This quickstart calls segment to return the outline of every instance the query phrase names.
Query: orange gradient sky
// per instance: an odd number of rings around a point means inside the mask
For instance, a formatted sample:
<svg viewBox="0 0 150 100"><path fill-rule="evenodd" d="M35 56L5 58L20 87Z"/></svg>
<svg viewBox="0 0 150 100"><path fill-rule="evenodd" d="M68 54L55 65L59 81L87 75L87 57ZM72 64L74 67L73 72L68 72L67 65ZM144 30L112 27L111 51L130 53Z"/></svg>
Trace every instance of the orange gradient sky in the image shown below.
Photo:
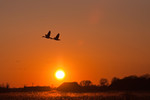
<svg viewBox="0 0 150 100"><path fill-rule="evenodd" d="M9 83L11 87L22 87L25 85L45 85L52 85L57 86L66 81L74 81L79 82L82 80L91 80L94 84L98 84L100 78L106 78L110 81L115 76L121 78L128 75L142 75L150 72L150 0L80 0L0 0L0 83ZM42 38L42 35L46 34L51 29L53 38L57 33L60 33L61 42ZM57 80L54 75L57 69L61 69L65 71L65 76L64 80Z"/></svg>

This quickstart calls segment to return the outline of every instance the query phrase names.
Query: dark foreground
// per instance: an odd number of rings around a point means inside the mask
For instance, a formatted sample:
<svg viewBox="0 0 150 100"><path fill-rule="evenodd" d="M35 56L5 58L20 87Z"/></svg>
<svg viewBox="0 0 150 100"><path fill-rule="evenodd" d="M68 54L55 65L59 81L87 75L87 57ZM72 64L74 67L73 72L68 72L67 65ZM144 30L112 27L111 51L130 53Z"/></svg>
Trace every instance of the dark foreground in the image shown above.
<svg viewBox="0 0 150 100"><path fill-rule="evenodd" d="M150 100L150 92L109 92L93 93L66 93L55 91L48 91L46 92L16 92L4 93L0 93L0 100Z"/></svg>

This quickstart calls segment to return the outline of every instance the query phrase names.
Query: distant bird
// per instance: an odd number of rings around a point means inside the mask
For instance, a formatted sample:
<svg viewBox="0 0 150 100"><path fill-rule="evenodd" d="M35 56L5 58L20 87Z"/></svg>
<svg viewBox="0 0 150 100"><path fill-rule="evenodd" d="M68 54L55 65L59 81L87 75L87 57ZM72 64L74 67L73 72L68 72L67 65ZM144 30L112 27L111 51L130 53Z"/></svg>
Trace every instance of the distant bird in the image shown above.
<svg viewBox="0 0 150 100"><path fill-rule="evenodd" d="M51 35L51 31L50 31L46 34L44 35L46 36L41 36L48 39L53 39L49 36Z"/></svg>
<svg viewBox="0 0 150 100"><path fill-rule="evenodd" d="M46 36L41 36L48 39L53 39L59 41L60 39L59 38L60 34L59 33L55 36L57 37L52 38L51 36L50 38L51 32L50 30L47 34L44 35Z"/></svg>
<svg viewBox="0 0 150 100"><path fill-rule="evenodd" d="M60 39L59 38L60 34L59 33L56 35L57 36L52 39L59 41Z"/></svg>

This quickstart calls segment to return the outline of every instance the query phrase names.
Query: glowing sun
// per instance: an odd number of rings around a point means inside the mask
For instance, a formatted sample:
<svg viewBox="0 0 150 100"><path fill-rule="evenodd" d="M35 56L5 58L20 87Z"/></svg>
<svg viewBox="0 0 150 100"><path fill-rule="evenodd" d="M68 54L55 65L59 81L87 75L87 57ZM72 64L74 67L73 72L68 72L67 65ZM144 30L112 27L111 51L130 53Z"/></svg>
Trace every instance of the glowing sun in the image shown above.
<svg viewBox="0 0 150 100"><path fill-rule="evenodd" d="M63 79L65 76L65 72L63 70L60 70L56 71L55 75L57 79Z"/></svg>

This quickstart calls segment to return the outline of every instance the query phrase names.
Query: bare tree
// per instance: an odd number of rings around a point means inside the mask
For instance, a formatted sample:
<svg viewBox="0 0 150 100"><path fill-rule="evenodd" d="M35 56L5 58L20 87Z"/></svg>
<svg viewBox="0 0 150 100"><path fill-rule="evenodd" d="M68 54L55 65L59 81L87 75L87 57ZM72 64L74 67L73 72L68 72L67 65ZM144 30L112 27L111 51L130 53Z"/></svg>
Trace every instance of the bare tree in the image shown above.
<svg viewBox="0 0 150 100"><path fill-rule="evenodd" d="M108 86L109 84L107 79L103 78L101 79L100 80L100 86Z"/></svg>
<svg viewBox="0 0 150 100"><path fill-rule="evenodd" d="M88 86L92 85L92 82L89 80L84 80L80 82L80 85L83 86Z"/></svg>

